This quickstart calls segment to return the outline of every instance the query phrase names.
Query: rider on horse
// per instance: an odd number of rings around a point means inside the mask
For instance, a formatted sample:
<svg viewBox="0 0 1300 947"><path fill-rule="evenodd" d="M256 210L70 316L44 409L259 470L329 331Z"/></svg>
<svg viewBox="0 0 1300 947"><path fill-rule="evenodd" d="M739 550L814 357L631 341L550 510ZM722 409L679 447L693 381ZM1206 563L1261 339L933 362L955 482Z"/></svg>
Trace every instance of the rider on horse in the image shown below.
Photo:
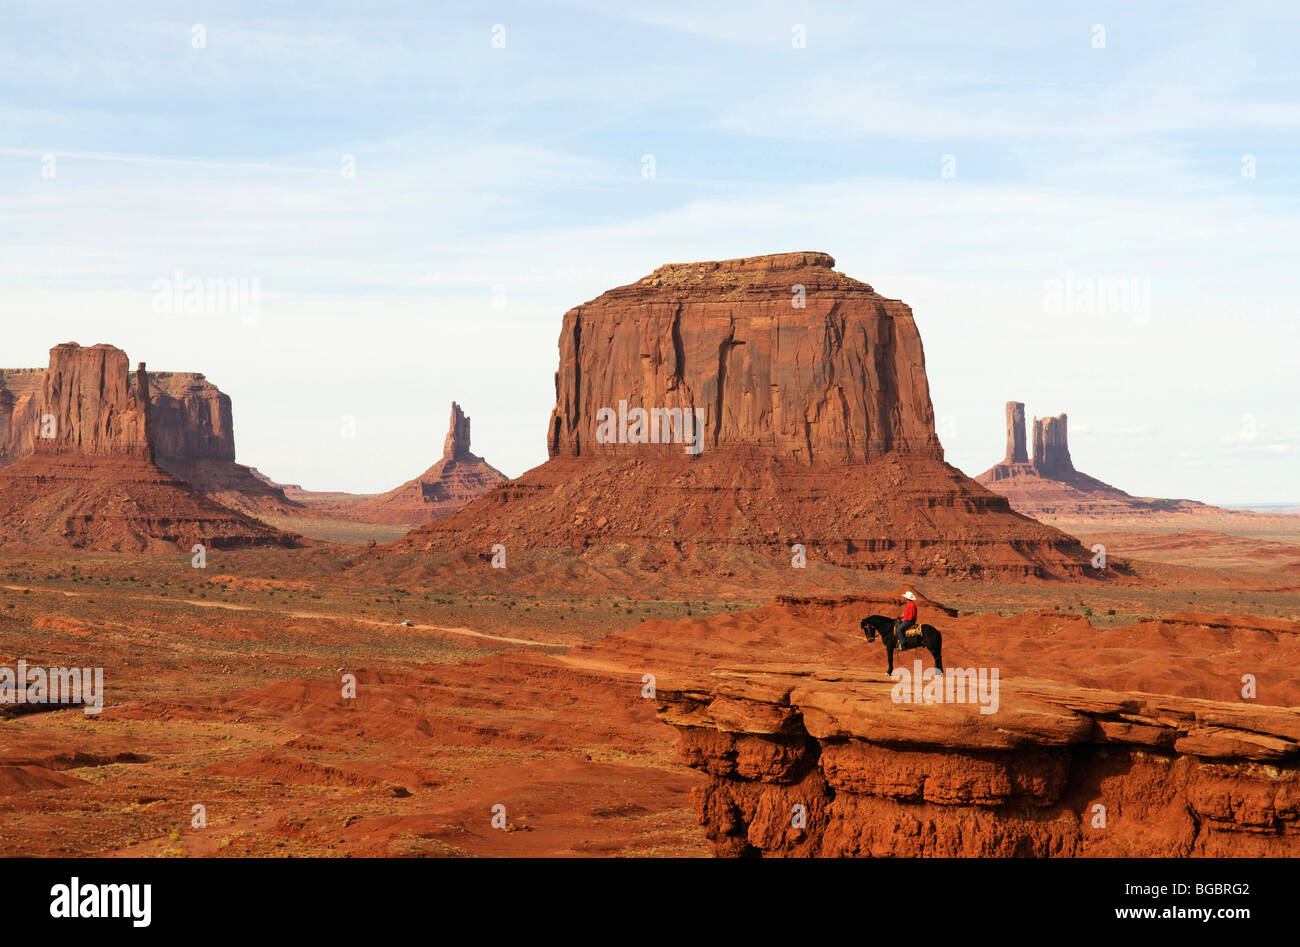
<svg viewBox="0 0 1300 947"><path fill-rule="evenodd" d="M918 623L918 613L915 594L910 590L905 590L902 597L906 602L901 616L895 624L895 636L899 649L906 648L908 643L904 636L912 629L918 630L910 632L914 635L919 632Z"/></svg>

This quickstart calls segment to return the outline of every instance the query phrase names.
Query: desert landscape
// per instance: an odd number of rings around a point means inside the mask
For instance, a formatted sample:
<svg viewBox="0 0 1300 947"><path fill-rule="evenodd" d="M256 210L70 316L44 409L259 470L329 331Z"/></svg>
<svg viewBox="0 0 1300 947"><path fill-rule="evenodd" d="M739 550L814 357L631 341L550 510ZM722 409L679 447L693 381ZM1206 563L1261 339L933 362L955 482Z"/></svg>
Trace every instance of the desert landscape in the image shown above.
<svg viewBox="0 0 1300 947"><path fill-rule="evenodd" d="M1296 329L1300 6L1118 4L503 0L493 2L0 3L0 876L15 939L156 935L173 942L207 928L291 941L456 936L572 940L611 934L760 943L809 940L834 910L868 939L957 940L1009 931L1106 937L1130 924L1175 943L1201 924L1231 940L1288 929L1300 837L1300 339Z"/></svg>
<svg viewBox="0 0 1300 947"><path fill-rule="evenodd" d="M1300 516L1130 495L1073 467L1064 415L1026 420L1024 403L1007 401L1005 459L975 479L945 461L921 337L909 306L840 271L826 252L804 251L664 266L556 317L555 406L537 437L549 459L513 479L470 450L470 418L453 403L445 442L428 444L429 471L380 495L303 489L236 461L234 418L274 405L238 406L192 363L154 372L105 340L52 340L48 365L0 370L0 667L102 669L102 708L32 699L0 702L0 856L534 856L1271 857L1300 855ZM898 651L890 676L884 644L863 633L867 615L899 616L907 591L943 637L942 676L929 649ZM427 409L431 431L445 418L445 404Z"/></svg>

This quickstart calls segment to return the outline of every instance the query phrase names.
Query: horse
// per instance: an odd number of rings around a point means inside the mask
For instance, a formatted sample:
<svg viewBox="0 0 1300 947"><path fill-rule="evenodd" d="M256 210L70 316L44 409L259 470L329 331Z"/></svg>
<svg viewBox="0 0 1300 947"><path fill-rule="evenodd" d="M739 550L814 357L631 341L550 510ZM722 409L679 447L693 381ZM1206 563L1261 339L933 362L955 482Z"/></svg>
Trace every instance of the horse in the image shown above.
<svg viewBox="0 0 1300 947"><path fill-rule="evenodd" d="M898 646L894 630L896 624L895 620L883 615L870 615L861 620L860 625L868 641L874 641L878 633L886 648L888 661L888 673L892 674L894 667L894 650L908 650ZM941 654L942 638L940 632L930 624L920 624L921 640L919 645L915 644L909 647L924 646L933 656L937 670L941 675L943 671Z"/></svg>

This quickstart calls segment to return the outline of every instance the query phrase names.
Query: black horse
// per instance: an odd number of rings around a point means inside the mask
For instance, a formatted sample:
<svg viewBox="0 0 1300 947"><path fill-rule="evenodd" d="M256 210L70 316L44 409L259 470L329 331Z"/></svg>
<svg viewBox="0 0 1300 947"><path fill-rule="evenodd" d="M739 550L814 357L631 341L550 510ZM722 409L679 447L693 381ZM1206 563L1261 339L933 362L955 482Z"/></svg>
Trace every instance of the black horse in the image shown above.
<svg viewBox="0 0 1300 947"><path fill-rule="evenodd" d="M895 650L906 650L910 647L924 646L933 656L936 668L941 675L943 671L941 654L942 640L940 632L930 624L920 624L921 641L900 648L895 633L896 620L882 615L870 615L861 620L860 625L867 640L872 642L879 635L887 650L888 664L887 673L892 673L894 666L893 660Z"/></svg>

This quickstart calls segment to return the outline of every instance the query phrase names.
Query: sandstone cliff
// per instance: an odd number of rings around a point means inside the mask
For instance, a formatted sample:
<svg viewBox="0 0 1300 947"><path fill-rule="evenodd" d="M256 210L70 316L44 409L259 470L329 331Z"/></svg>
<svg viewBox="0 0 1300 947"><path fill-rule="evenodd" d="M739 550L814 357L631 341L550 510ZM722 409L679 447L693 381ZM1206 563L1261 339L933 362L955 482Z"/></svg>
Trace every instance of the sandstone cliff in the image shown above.
<svg viewBox="0 0 1300 947"><path fill-rule="evenodd" d="M1003 464L1028 463L1028 456L1026 450L1025 415L1025 404L1018 402L1008 402L1006 406L1007 436L1007 448Z"/></svg>
<svg viewBox="0 0 1300 947"><path fill-rule="evenodd" d="M288 498L281 488L254 473L251 468L236 463L232 400L201 373L149 372L150 398L157 462L160 467L194 486L196 490L224 505L253 516L291 516L302 511L302 505Z"/></svg>
<svg viewBox="0 0 1300 947"><path fill-rule="evenodd" d="M0 468L34 451L34 443L39 431L40 412L45 369L2 369L0 373Z"/></svg>
<svg viewBox="0 0 1300 947"><path fill-rule="evenodd" d="M143 363L133 373L129 372L126 353L109 345L82 347L74 343L64 343L51 349L49 366L43 377L39 429L33 448L38 453L130 458L152 462L154 458L149 416L148 380Z"/></svg>
<svg viewBox="0 0 1300 947"><path fill-rule="evenodd" d="M922 616L943 630L946 678L932 678L928 653L906 652L895 663L916 681L884 674L884 648L864 639L856 624L864 614L896 610L897 591L873 598L785 599L759 610L690 622L652 622L579 650L654 675L661 719L678 730L681 761L704 775L692 796L702 829L717 854L731 856L1286 856L1300 854L1300 684L1287 669L1300 657L1300 625L1276 619L1185 614L1102 631L1076 615L1049 612L951 617L927 602ZM1223 673L1216 658L1228 648L1269 686L1244 700L1237 675ZM927 691L931 679L951 685Z"/></svg>
<svg viewBox="0 0 1300 947"><path fill-rule="evenodd" d="M85 347L66 342L51 349L49 367L43 372L40 403L35 416L38 425L30 453L0 471L0 543L12 547L73 547L112 551L161 552L202 543L210 549L263 544L291 545L293 538L205 498L157 466L155 434L152 422L149 377L143 364L130 373L125 352L108 345Z"/></svg>
<svg viewBox="0 0 1300 947"><path fill-rule="evenodd" d="M1025 680L1001 685L998 711L985 717L970 703L898 704L890 697L896 685L883 675L842 670L717 668L708 681L667 693L662 718L679 729L682 760L710 777L694 798L706 834L718 855L847 856L1079 857L1290 856L1300 855L1300 711L1280 708L1244 709L1239 705ZM796 824L797 805L806 812L806 823Z"/></svg>
<svg viewBox="0 0 1300 947"><path fill-rule="evenodd" d="M562 323L555 403L547 434L550 461L406 538L402 549L486 549L498 542L528 549L567 549L594 558L633 547L649 561L687 561L701 547L756 551L788 566L790 544L799 543L821 559L853 567L961 574L1042 576L1078 573L1088 561L1073 538L1014 514L1005 503L945 463L936 437L921 340L909 308L834 270L828 254L805 252L706 263L669 265L567 312Z"/></svg>
<svg viewBox="0 0 1300 947"><path fill-rule="evenodd" d="M149 412L154 459L160 468L193 485L198 491L224 505L254 515L294 515L302 506L287 498L279 488L255 476L250 469L236 463L231 399L199 373L147 372ZM78 390L66 402L68 411L105 412L101 424L131 425L120 400L125 393L107 388L101 396L95 380L119 373L120 365L106 365L104 360L119 361L124 355L110 346L82 347L71 345L57 347L50 369L0 370L0 468L38 450L67 450L69 445L56 436L41 438L42 429L48 434L71 424L85 436L88 453L100 451L106 434L96 430L96 419L89 415L73 419L50 416L42 426L42 404L56 395L46 395L45 386L73 386Z"/></svg>
<svg viewBox="0 0 1300 947"><path fill-rule="evenodd" d="M1033 420L1033 460L1025 455L1025 415L1023 402L1007 402L1007 453L1003 461L978 476L975 480L1008 499L1014 510L1038 518L1108 517L1165 513L1227 513L1214 507L1188 500L1136 497L1079 471L1074 467L1068 444L1067 416L1063 414Z"/></svg>
<svg viewBox="0 0 1300 947"><path fill-rule="evenodd" d="M791 253L719 262L665 265L635 284L613 290L565 314L560 339L560 363L549 445L551 456L633 452L638 445L597 442L598 411L625 401L634 406L699 411L705 416L704 450L762 448L774 456L806 463L861 463L895 450L940 459L920 337L907 305L878 296L870 286L833 271L834 259L824 253Z"/></svg>
<svg viewBox="0 0 1300 947"><path fill-rule="evenodd" d="M1068 448L1067 415L1063 414L1042 418L1034 417L1034 467L1043 475L1056 474L1060 476L1067 476L1075 472Z"/></svg>
<svg viewBox="0 0 1300 947"><path fill-rule="evenodd" d="M470 450L470 419L454 401L441 459L418 477L386 493L353 507L348 514L353 518L370 522L417 525L425 524L456 509L483 495L508 478Z"/></svg>
<svg viewBox="0 0 1300 947"><path fill-rule="evenodd" d="M232 400L200 373L150 372L150 386L151 413L155 434L156 451L160 464L167 461L185 463L208 460L234 463L235 457Z"/></svg>

